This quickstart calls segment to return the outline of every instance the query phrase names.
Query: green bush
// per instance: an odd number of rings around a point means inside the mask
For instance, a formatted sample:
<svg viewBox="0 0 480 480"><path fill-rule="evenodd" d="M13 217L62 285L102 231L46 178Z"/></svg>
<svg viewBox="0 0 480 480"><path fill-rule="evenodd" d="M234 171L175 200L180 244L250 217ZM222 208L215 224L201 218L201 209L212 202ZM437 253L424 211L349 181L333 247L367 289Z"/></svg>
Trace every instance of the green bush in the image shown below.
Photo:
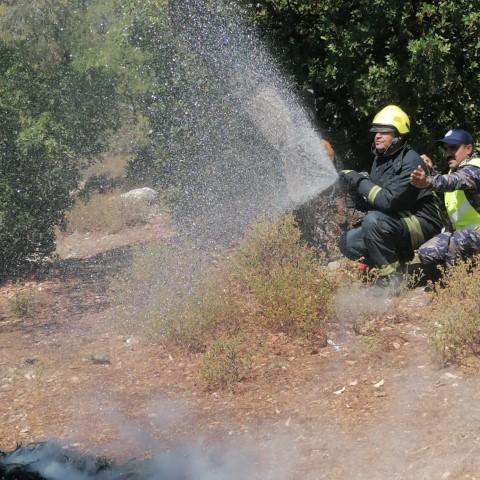
<svg viewBox="0 0 480 480"><path fill-rule="evenodd" d="M259 224L242 240L237 248L219 255L210 255L197 249L176 244L154 244L140 248L134 254L131 268L119 276L112 286L112 293L118 306L117 315L120 324L131 333L140 332L157 339L162 338L193 350L203 350L219 335L231 335L244 329L250 324L272 331L308 337L325 334L325 322L330 313L336 287L309 248L300 241L300 234L291 215L276 222L264 222Z"/></svg>
<svg viewBox="0 0 480 480"><path fill-rule="evenodd" d="M35 295L31 292L27 290L17 287L14 297L10 299L9 304L12 314L18 317L33 317L35 313L36 307L36 302Z"/></svg>
<svg viewBox="0 0 480 480"><path fill-rule="evenodd" d="M242 289L255 300L254 314L265 327L274 331L281 331L288 334L308 336L324 332L326 318L330 315L335 288L334 283L322 267L312 250L301 241L301 235L292 215L288 215L276 222L267 221L257 224L240 244L227 263L227 269Z"/></svg>
<svg viewBox="0 0 480 480"><path fill-rule="evenodd" d="M207 389L224 388L230 386L238 382L241 378L241 373L242 361L240 356L239 347L240 342L238 338L226 337L220 337L212 343L204 355L201 370L201 374L207 385Z"/></svg>
<svg viewBox="0 0 480 480"><path fill-rule="evenodd" d="M239 338L251 338L252 333L282 332L315 341L326 338L326 321L331 313L338 281L318 260L313 253L300 239L300 233L291 214L275 222L265 221L255 225L236 248L220 253L205 252L186 245L161 243L142 246L134 252L131 267L116 278L111 287L112 301L116 304L115 319L125 333L139 335L179 346L193 352L206 352L201 370L201 374L210 388L222 388L240 379L240 367L245 367L245 355L253 354L255 342L249 343L249 351L239 351Z"/></svg>
<svg viewBox="0 0 480 480"><path fill-rule="evenodd" d="M70 191L76 188L80 167L103 149L106 130L116 127L116 77L104 67L86 67L79 71L73 62L68 38L76 32L74 25L75 12L59 0L48 4L41 1L34 7L38 15L33 15L30 2L19 1L0 6L0 250L2 254L0 262L0 278L10 274L18 268L29 265L29 261L50 253L54 248L54 226L61 222L65 211L71 204Z"/></svg>

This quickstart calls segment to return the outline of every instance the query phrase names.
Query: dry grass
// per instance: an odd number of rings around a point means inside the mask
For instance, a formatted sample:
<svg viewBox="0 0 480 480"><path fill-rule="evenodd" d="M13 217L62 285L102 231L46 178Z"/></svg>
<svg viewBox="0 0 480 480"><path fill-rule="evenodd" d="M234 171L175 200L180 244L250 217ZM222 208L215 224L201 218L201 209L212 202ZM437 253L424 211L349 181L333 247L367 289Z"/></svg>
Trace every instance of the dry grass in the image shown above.
<svg viewBox="0 0 480 480"><path fill-rule="evenodd" d="M66 232L69 233L80 232L78 233L91 232L116 233L125 228L147 223L153 211L151 207L142 202L127 201L121 198L118 192L104 194L94 194L87 200L83 200L77 199L73 207L66 215Z"/></svg>
<svg viewBox="0 0 480 480"><path fill-rule="evenodd" d="M158 243L139 247L134 254L131 269L118 276L112 284L112 296L117 306L117 322L124 331L154 339L172 342L193 351L204 350L212 331L216 330L217 317L223 310L224 300L220 286L220 279L212 273L205 281L205 273L209 268L207 255L196 249L172 244Z"/></svg>
<svg viewBox="0 0 480 480"><path fill-rule="evenodd" d="M478 267L479 257L469 261L460 263L449 269L444 275L442 281L442 288L438 288L433 294L432 307L425 312L430 325L430 338L435 351L442 363L454 362L459 364L467 355L480 355L480 271Z"/></svg>

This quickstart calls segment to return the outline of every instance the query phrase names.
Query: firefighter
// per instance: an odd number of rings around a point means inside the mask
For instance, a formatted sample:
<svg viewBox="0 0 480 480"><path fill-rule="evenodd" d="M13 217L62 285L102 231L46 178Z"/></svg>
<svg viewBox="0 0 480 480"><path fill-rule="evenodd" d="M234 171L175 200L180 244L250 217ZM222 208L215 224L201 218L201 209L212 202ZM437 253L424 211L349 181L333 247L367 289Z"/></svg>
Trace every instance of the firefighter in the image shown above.
<svg viewBox="0 0 480 480"><path fill-rule="evenodd" d="M411 184L420 189L432 188L436 191L444 193L444 202L450 225L441 233L422 245L418 251L419 260L425 264L442 264L448 266L459 260L465 260L471 255L480 253L480 158L473 158L473 137L468 131L456 128L447 132L444 137L438 140L442 149L444 158L450 169L448 173L443 175L431 169L427 175L421 164L411 173ZM422 159L432 169L432 161L426 155L422 155Z"/></svg>
<svg viewBox="0 0 480 480"><path fill-rule="evenodd" d="M406 138L410 130L410 122L406 113L398 106L388 105L375 115L370 130L374 135L372 147L373 163L369 174L352 170L342 170L340 175L353 195L357 208L366 212L365 216L354 226L340 237L339 246L342 253L348 258L361 261L369 267L376 269L377 285L388 286L393 278L398 279L400 275L399 268L400 264L412 259L416 248L441 231L442 223L439 203L431 188L417 189L410 182L410 174L418 165L425 166L419 155L408 145Z"/></svg>

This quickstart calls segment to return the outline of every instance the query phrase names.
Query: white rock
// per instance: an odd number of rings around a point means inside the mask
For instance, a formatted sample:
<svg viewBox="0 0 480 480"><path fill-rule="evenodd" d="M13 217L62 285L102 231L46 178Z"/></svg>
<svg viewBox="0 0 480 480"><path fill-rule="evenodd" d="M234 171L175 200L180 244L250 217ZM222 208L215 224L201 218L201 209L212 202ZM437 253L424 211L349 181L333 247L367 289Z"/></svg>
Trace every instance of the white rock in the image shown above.
<svg viewBox="0 0 480 480"><path fill-rule="evenodd" d="M158 192L152 188L146 187L142 187L144 188L139 188L131 190L120 195L121 198L128 201L138 201L143 202L147 204L153 204L157 202L158 198Z"/></svg>
<svg viewBox="0 0 480 480"><path fill-rule="evenodd" d="M340 262L336 261L332 261L327 264L327 268L332 271L340 270L341 266Z"/></svg>
<svg viewBox="0 0 480 480"><path fill-rule="evenodd" d="M385 382L383 378L382 380L381 380L373 385L375 388L379 388L383 386Z"/></svg>

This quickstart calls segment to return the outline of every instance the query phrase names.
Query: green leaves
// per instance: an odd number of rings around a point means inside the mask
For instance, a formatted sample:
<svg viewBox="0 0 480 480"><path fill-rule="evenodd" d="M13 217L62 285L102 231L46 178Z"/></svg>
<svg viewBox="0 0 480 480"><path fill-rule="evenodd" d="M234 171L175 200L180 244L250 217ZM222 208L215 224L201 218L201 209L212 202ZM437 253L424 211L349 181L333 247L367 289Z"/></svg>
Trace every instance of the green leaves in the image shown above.
<svg viewBox="0 0 480 480"><path fill-rule="evenodd" d="M480 125L480 112L472 107L480 93L479 70L480 62L479 53L480 15L474 1L420 1L412 3L398 0L367 0L340 2L329 0L318 2L299 0L292 2L275 2L276 8L272 11L269 0L259 0L255 9L250 8L252 18L267 35L284 44L286 52L285 60L305 87L314 89L319 105L319 121L332 137L338 153L354 166L366 166L370 163L369 148L368 123L378 109L389 103L398 103L409 113L413 121L412 143L420 150L432 150L432 140L452 126L461 126L476 131Z"/></svg>
<svg viewBox="0 0 480 480"><path fill-rule="evenodd" d="M116 88L119 80L115 72L104 66L78 65L73 61L78 31L75 27L83 17L82 2L67 2L63 0L41 0L37 2L10 1L0 9L0 176L2 180L0 184L0 278L24 266L32 256L48 254L54 247L53 226L61 221L64 212L71 202L69 191L75 189L80 167L103 148L106 132L116 127L118 119L119 99Z"/></svg>

